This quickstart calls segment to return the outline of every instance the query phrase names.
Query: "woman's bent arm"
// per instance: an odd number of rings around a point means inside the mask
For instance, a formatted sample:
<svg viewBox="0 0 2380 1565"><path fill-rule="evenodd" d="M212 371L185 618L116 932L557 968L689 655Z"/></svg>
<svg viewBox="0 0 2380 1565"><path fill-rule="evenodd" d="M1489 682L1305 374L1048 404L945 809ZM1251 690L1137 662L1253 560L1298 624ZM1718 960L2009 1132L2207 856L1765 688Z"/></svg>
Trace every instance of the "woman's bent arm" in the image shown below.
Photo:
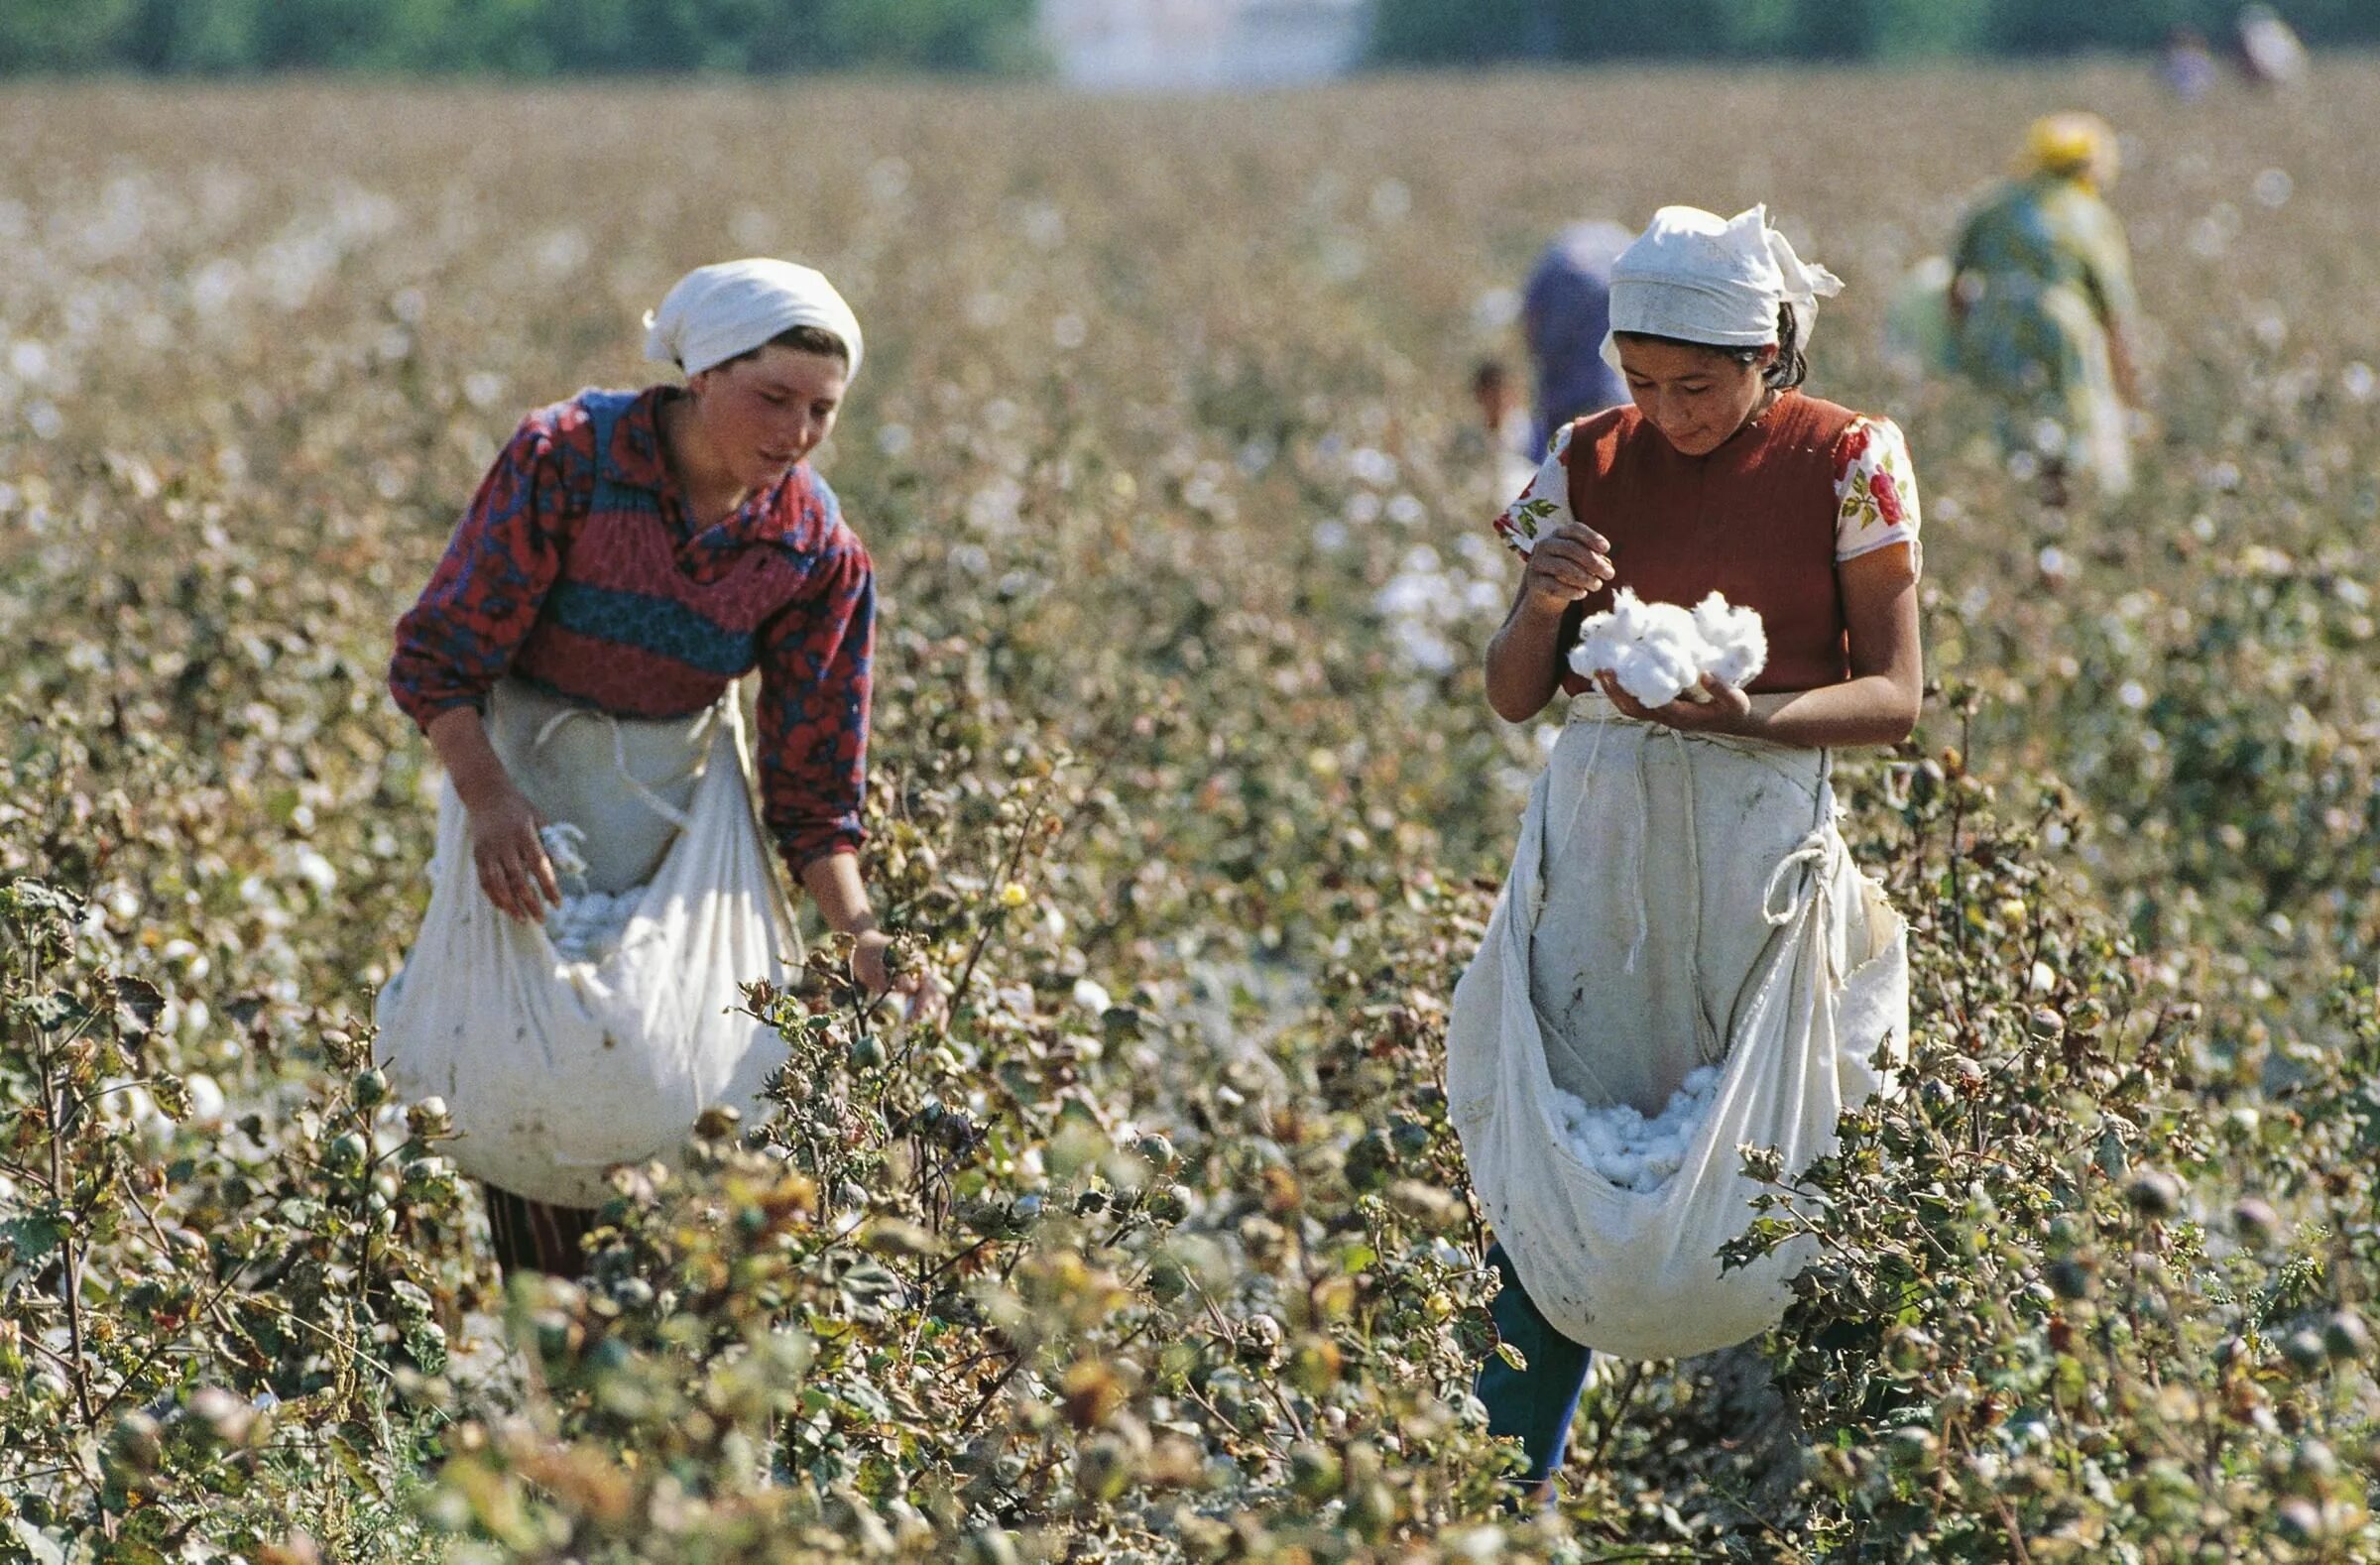
<svg viewBox="0 0 2380 1565"><path fill-rule="evenodd" d="M1845 682L1795 694L1766 715L1753 715L1739 732L1779 744L1811 748L1896 744L1910 736L1922 706L1923 665L1914 545L1902 542L1843 562L1838 566L1848 638L1850 678Z"/></svg>
<svg viewBox="0 0 2380 1565"><path fill-rule="evenodd" d="M1487 692L1491 707L1509 722L1524 722L1545 707L1559 685L1562 625L1571 605L1592 595L1614 577L1606 540L1574 520L1562 524L1538 542L1529 556L1512 610L1490 643L1486 660Z"/></svg>
<svg viewBox="0 0 2380 1565"><path fill-rule="evenodd" d="M1489 704L1498 715L1514 723L1527 721L1547 704L1558 685L1557 664L1564 608L1543 606L1524 588L1503 625L1488 644L1486 666L1486 686Z"/></svg>
<svg viewBox="0 0 2380 1565"><path fill-rule="evenodd" d="M892 939L879 928L861 876L856 851L832 851L815 858L800 870L800 879L830 929L855 936L852 966L855 978L871 997L883 994L892 985L887 955Z"/></svg>

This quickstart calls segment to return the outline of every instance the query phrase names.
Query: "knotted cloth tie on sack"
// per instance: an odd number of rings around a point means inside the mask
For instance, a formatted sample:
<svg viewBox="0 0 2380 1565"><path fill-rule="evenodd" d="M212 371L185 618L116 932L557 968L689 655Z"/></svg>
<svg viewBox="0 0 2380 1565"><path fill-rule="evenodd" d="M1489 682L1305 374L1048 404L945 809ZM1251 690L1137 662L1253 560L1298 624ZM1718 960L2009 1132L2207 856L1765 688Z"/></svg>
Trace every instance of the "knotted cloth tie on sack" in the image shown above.
<svg viewBox="0 0 2380 1565"><path fill-rule="evenodd" d="M602 1171L614 1163L675 1158L701 1111L725 1103L756 1119L762 1083L785 1055L774 1030L736 1011L743 986L760 979L783 986L800 960L798 935L752 803L744 732L733 686L715 709L688 719L626 722L505 681L491 694L490 737L508 772L548 821L568 820L586 832L590 884L611 893L646 884L619 947L596 962L565 962L542 926L514 921L489 903L476 878L466 813L449 780L441 792L429 906L406 966L378 998L378 1054L401 1097L443 1097L459 1134L447 1150L463 1171L533 1200L590 1208L609 1198Z"/></svg>
<svg viewBox="0 0 2380 1565"><path fill-rule="evenodd" d="M1482 1205L1532 1301L1563 1335L1605 1353L1635 1360L1691 1356L1743 1342L1782 1319L1792 1277L1816 1253L1805 1239L1723 1275L1717 1252L1747 1228L1760 1187L1741 1174L1740 1144L1775 1148L1792 1174L1835 1149L1839 1115L1896 1084L1871 1062L1904 1058L1907 1032L1907 932L1878 886L1854 867L1837 828L1828 755L1634 722L1593 693L1573 699L1569 723L1532 791L1511 869L1479 954L1455 990L1447 1042L1450 1108ZM1564 1140L1551 1100L1556 1085L1592 1104L1621 1100L1653 1113L1694 1064L1722 1061L1725 1070L1711 1109L1675 1175L1649 1193L1620 1189L1586 1164Z"/></svg>

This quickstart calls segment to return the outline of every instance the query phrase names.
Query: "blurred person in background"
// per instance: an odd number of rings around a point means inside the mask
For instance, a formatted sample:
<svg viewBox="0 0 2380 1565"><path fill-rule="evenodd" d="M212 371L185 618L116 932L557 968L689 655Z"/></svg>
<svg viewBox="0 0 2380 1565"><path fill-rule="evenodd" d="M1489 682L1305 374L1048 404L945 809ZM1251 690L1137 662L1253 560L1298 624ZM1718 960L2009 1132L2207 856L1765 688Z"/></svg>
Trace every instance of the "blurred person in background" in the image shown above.
<svg viewBox="0 0 2380 1565"><path fill-rule="evenodd" d="M541 828L566 820L585 830L586 883L607 897L640 887L684 833L712 735L742 675L759 670L758 785L764 829L830 928L854 937L853 976L872 995L888 990L888 935L877 926L859 869L876 597L871 557L806 458L830 434L863 352L858 321L827 280L809 268L762 258L696 269L648 316L647 357L681 369L686 381L631 391L590 390L528 415L496 459L418 601L399 622L389 681L398 706L423 730L467 818L472 873L432 903L403 981L418 995L444 985L532 986L550 977L554 955L534 932L563 898ZM577 1276L594 1211L537 1200L482 1180L500 1266ZM513 922L495 944L434 944L432 930L479 927L474 893ZM489 952L497 974L418 970L438 951ZM789 907L763 858L758 872L790 938ZM661 1055L692 1046L684 1037L619 1039ZM487 1049L534 1049L535 1038L484 1038ZM710 1014L740 1006L740 990L708 998ZM752 912L709 909L705 928ZM729 874L724 854L700 844L717 874ZM750 1047L764 1052L776 1039L763 1028ZM556 1098L573 1093L572 1079L551 1080Z"/></svg>
<svg viewBox="0 0 2380 1565"><path fill-rule="evenodd" d="M2118 172L2115 138L2103 119L2089 113L2060 113L2040 118L2029 128L2017 175L1989 193L1965 216L1952 260L1949 300L1961 368L1999 401L1999 434L2015 471L2040 474L2046 500L2064 504L2074 478L2088 479L2102 495L2120 495L2131 483L2128 406L2138 399L2132 344L2136 309L2125 229L2102 195Z"/></svg>
<svg viewBox="0 0 2380 1565"><path fill-rule="evenodd" d="M2179 25L2168 31L2160 52L2160 76L2171 91L2186 101L2196 100L2212 87L2220 74L2220 66L2204 35L2195 28Z"/></svg>
<svg viewBox="0 0 2380 1565"><path fill-rule="evenodd" d="M2235 19L2233 42L2237 66L2251 84L2272 89L2290 88L2302 83L2308 67L2308 54L2296 31L2269 5L2256 4L2243 7Z"/></svg>
<svg viewBox="0 0 2380 1565"><path fill-rule="evenodd" d="M1532 461L1542 456L1554 431L1582 417L1628 401L1618 373L1602 356L1608 323L1608 295L1611 264L1634 237L1618 223L1589 220L1562 230L1540 255L1525 285L1520 316L1535 376L1535 421L1528 447Z"/></svg>
<svg viewBox="0 0 2380 1565"><path fill-rule="evenodd" d="M1464 429L1463 455L1488 468L1491 493L1499 506L1516 494L1535 472L1541 447L1536 444L1530 410L1506 364L1499 358L1487 358L1476 365L1469 385L1479 421Z"/></svg>
<svg viewBox="0 0 2380 1565"><path fill-rule="evenodd" d="M1529 1278L1562 1277L1567 1261L1509 1218L1511 1189L1489 1189L1483 1168L1528 1179L1480 1143L1517 1103L1476 1117L1506 1049L1541 1046L1553 1085L1592 1106L1624 1103L1651 1118L1695 1068L1730 1057L1758 974L1799 963L1802 938L1856 952L1874 928L1837 826L1829 757L1836 747L1896 744L1910 733L1921 705L1919 506L1912 461L1898 426L1802 392L1818 301L1842 286L1825 268L1804 264L1757 206L1731 218L1672 205L1612 261L1605 359L1621 377L1627 403L1560 426L1536 478L1493 526L1526 559L1521 585L1487 654L1487 696L1500 718L1522 724L1559 700L1567 720L1528 807L1544 840L1542 869L1517 863L1482 951L1457 990L1450 1019L1448 1087L1475 1181L1499 1230L1487 1259L1502 1283L1491 1305L1499 1337L1525 1355L1525 1369L1489 1355L1475 1384L1494 1434L1518 1437L1528 1457L1523 1487L1543 1495L1561 1463L1593 1345L1556 1327ZM1762 616L1768 662L1741 689L1713 678L1657 709L1638 703L1607 670L1582 675L1568 663L1585 615L1607 608L1621 585L1648 601L1691 605L1713 591ZM1789 933L1762 897L1800 854L1828 911ZM1500 965L1504 922L1534 900L1525 981ZM1834 989L1759 1021L1807 1037ZM1843 1049L1865 1061L1879 1039L1864 1037Z"/></svg>

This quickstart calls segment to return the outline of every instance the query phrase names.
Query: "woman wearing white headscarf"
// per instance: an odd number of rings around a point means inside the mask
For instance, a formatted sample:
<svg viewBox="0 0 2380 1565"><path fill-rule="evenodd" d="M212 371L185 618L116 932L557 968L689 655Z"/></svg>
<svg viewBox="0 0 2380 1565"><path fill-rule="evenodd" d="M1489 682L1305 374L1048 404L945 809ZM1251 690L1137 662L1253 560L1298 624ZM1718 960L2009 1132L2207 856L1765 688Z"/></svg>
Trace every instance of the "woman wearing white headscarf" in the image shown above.
<svg viewBox="0 0 2380 1565"><path fill-rule="evenodd" d="M807 458L832 429L864 351L858 320L826 279L807 267L757 258L696 269L647 318L647 357L678 367L686 381L633 392L592 390L528 415L489 472L419 600L398 625L390 686L442 761L448 781L430 909L406 970L381 999L381 1051L401 1089L447 1097L461 1133L456 1161L484 1180L501 1263L575 1274L606 1164L673 1153L700 1109L721 1101L748 1107L782 1050L765 1027L731 1019L743 983L783 979L798 953L788 905L759 844L763 830L832 929L855 936L854 974L871 993L888 988L887 951L858 869L876 596L870 557ZM758 669L758 749L747 749L733 690ZM761 812L757 831L745 773L756 754Z"/></svg>
<svg viewBox="0 0 2380 1565"><path fill-rule="evenodd" d="M1666 206L1612 265L1606 352L1632 401L1563 428L1537 477L1494 527L1527 560L1516 600L1487 654L1488 698L1501 717L1524 723L1562 694L1568 723L1531 797L1512 871L1482 951L1456 992L1449 1033L1449 1094L1475 1186L1496 1232L1497 1326L1526 1356L1525 1371L1490 1357L1478 1380L1494 1431L1520 1437L1537 1487L1558 1468L1592 1348L1636 1360L1690 1355L1745 1340L1780 1318L1794 1255L1722 1276L1715 1252L1749 1216L1735 1144L1776 1145L1797 1168L1827 1148L1840 1111L1878 1086L1867 1065L1907 1031L1899 922L1849 862L1836 825L1828 758L1837 746L1894 744L1909 735L1921 705L1917 494L1900 430L1800 391L1819 301L1842 286L1826 269L1803 263L1758 206L1732 217ZM1692 606L1714 592L1762 616L1767 662L1739 686L1709 676L1663 705L1644 705L1606 668L1571 665L1584 615L1610 607L1621 587L1645 602ZM1653 1121L1701 1066L1710 1095L1686 1140L1604 1152L1581 1128L1624 1108Z"/></svg>

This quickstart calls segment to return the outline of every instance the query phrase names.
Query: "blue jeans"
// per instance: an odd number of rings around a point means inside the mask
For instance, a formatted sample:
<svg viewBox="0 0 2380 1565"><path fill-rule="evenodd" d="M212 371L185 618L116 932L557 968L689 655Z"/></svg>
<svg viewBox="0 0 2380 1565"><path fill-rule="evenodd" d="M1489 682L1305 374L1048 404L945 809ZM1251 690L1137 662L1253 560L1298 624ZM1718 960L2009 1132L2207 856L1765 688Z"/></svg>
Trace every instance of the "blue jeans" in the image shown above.
<svg viewBox="0 0 2380 1565"><path fill-rule="evenodd" d="M1487 1258L1502 1282L1490 1308L1500 1340L1511 1344L1524 1356L1528 1368L1518 1371L1491 1353L1477 1375L1474 1390L1488 1412L1489 1433L1520 1438L1530 1465L1520 1484L1533 1490L1561 1467L1592 1352L1558 1333L1528 1297L1499 1241L1491 1246Z"/></svg>

